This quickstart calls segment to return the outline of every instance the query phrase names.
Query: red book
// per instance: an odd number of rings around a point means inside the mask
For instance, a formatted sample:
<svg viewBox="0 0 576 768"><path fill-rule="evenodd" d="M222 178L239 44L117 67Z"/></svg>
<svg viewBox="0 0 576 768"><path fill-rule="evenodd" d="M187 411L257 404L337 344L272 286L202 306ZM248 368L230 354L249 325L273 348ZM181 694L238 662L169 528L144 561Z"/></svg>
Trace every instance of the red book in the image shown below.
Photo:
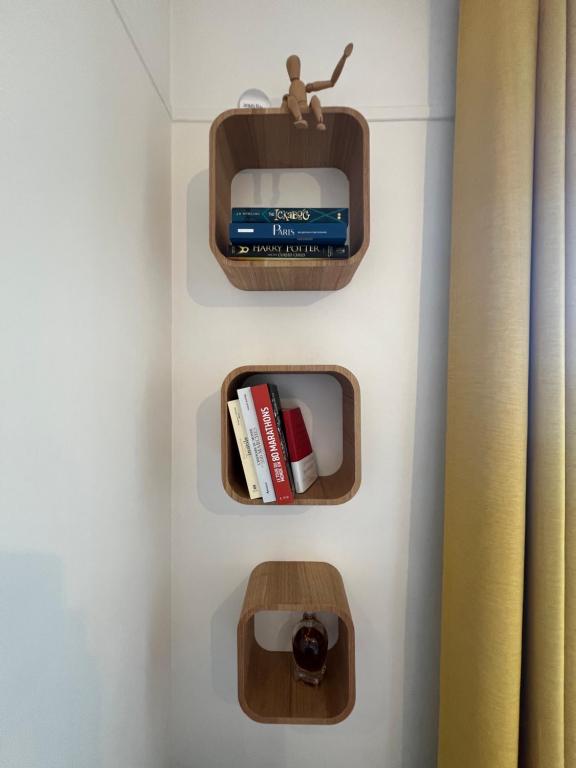
<svg viewBox="0 0 576 768"><path fill-rule="evenodd" d="M289 454L291 462L297 462L312 453L312 449L309 437L301 412L300 408L292 408L294 409L283 410L283 417L285 422L286 436Z"/></svg>
<svg viewBox="0 0 576 768"><path fill-rule="evenodd" d="M280 438L277 427L274 413L267 384L262 384L251 387L251 391L260 429L265 452L269 467L276 497L276 504L289 504L293 502L293 495L284 458L282 451Z"/></svg>
<svg viewBox="0 0 576 768"><path fill-rule="evenodd" d="M303 493L318 479L318 472L315 457L303 417L299 407L282 411L286 438L295 487L297 493Z"/></svg>

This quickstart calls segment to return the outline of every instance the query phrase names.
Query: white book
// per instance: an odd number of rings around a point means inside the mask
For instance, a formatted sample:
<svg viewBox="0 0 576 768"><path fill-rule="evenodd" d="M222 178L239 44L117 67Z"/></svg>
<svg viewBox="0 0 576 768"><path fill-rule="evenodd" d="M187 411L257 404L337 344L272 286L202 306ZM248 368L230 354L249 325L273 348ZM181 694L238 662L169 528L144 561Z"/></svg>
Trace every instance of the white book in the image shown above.
<svg viewBox="0 0 576 768"><path fill-rule="evenodd" d="M293 474L295 489L297 493L303 493L315 482L318 477L318 472L316 462L315 455L313 452L296 462L291 462L291 466Z"/></svg>
<svg viewBox="0 0 576 768"><path fill-rule="evenodd" d="M245 426L249 439L257 477L262 497L265 503L275 502L276 498L273 486L272 479L263 444L257 416L250 387L246 387L237 390L241 411Z"/></svg>
<svg viewBox="0 0 576 768"><path fill-rule="evenodd" d="M262 496L257 478L255 466L250 444L242 414L239 400L228 401L228 407L239 451L248 489L249 495L251 499L260 498Z"/></svg>

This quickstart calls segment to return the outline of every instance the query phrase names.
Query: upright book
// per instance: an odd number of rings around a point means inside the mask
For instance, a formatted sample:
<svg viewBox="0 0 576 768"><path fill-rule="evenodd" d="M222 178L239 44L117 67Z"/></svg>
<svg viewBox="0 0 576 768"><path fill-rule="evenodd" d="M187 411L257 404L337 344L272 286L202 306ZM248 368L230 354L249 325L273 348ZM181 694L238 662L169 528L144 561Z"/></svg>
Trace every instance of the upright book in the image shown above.
<svg viewBox="0 0 576 768"><path fill-rule="evenodd" d="M262 439L273 483L277 504L290 504L293 500L293 495L288 473L286 461L283 454L281 440L277 426L269 390L267 384L263 383L252 387L251 389L255 411L257 415Z"/></svg>
<svg viewBox="0 0 576 768"><path fill-rule="evenodd" d="M282 411L290 460L296 491L302 493L313 484L318 477L318 472L315 458L306 427L300 408L296 407Z"/></svg>
<svg viewBox="0 0 576 768"><path fill-rule="evenodd" d="M347 223L305 224L293 222L287 223L242 223L232 222L229 226L229 240L234 245L240 245L284 243L284 244L301 243L332 245L344 245L347 237Z"/></svg>
<svg viewBox="0 0 576 768"><path fill-rule="evenodd" d="M290 463L288 449L285 436L285 428L282 415L281 404L280 398L277 385L270 383L268 386L270 397L278 431L283 454L292 491L295 492L295 485Z"/></svg>
<svg viewBox="0 0 576 768"><path fill-rule="evenodd" d="M228 407L235 437L237 442L242 465L246 480L250 498L254 499L262 497L257 478L254 460L252 454L250 443L242 415L240 404L239 400L228 401Z"/></svg>
<svg viewBox="0 0 576 768"><path fill-rule="evenodd" d="M273 486L272 479L264 447L250 387L239 388L237 392L247 433L249 438L257 476L262 498L265 503L274 502L276 498Z"/></svg>

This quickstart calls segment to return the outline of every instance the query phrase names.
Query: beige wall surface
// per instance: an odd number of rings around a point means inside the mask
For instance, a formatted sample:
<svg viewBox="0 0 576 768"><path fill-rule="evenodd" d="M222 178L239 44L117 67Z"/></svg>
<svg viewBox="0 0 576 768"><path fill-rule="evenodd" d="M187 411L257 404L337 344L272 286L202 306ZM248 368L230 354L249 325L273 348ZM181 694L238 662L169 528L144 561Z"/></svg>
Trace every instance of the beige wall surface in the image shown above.
<svg viewBox="0 0 576 768"><path fill-rule="evenodd" d="M0 665L0 763L7 768L69 766L76 768L298 768L315 765L410 768L435 764L445 378L456 0L278 3L189 0L1 2L0 55L3 94L0 103L0 313L0 525L0 643L11 649ZM371 245L350 286L335 293L244 293L230 286L208 247L208 123L247 87L263 87L275 101L285 92L284 61L289 52L301 53L305 79L326 78L349 38L356 48L335 91L321 94L324 103L357 106L369 117L371 136ZM351 502L338 507L249 508L227 498L220 481L219 386L231 368L249 363L340 363L355 372L362 390L363 485ZM357 632L357 704L349 719L335 727L261 726L247 719L237 703L235 631L248 572L265 559L323 559L342 571ZM348 190L310 173L307 203L319 203ZM272 179L278 190L297 192L299 181L286 175ZM317 445L331 443L324 416L316 416ZM172 554L170 550L170 474L172 469ZM250 201L250 175L243 188Z"/></svg>
<svg viewBox="0 0 576 768"><path fill-rule="evenodd" d="M52 0L45 2L0 2L0 351L0 765L6 768L157 768L166 765L169 656L170 391L170 120L112 3L81 0Z"/></svg>
<svg viewBox="0 0 576 768"><path fill-rule="evenodd" d="M419 768L434 765L436 747L443 454L452 136L452 120L425 120L434 113L451 116L455 54L456 2L323 3L318 0L304 4L221 3L216 24L205 2L176 1L173 11L173 95L175 115L184 119L173 127L173 451L172 748L174 768L300 768L306 766ZM336 89L319 94L326 104L367 105L371 136L371 245L350 286L333 293L246 293L231 287L208 247L208 122L203 121L233 103L244 86L283 93L285 55L298 51L311 78L326 77L348 38L357 46ZM245 507L227 497L221 485L219 386L230 369L249 363L337 363L353 370L362 389L362 484L356 497L340 507ZM260 726L247 718L237 704L235 632L248 574L256 564L267 559L327 560L341 569L357 632L357 702L351 716L338 726ZM307 172L301 182L308 204L327 204L342 192L338 179L333 186ZM286 173L252 184L263 200L270 189L295 205L295 181ZM324 35L319 30L319 18L327 15ZM242 192L250 196L249 177Z"/></svg>

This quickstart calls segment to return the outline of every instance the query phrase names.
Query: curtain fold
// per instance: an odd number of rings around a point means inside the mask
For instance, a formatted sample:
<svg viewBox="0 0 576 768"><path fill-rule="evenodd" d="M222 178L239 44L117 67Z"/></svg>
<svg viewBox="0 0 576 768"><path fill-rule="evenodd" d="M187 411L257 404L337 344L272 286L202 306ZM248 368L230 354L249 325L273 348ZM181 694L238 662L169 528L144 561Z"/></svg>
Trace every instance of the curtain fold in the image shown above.
<svg viewBox="0 0 576 768"><path fill-rule="evenodd" d="M576 418L576 319L574 111L576 107L575 0L462 0L460 9L454 164L448 387L439 757L438 768L576 768L575 726L576 604L575 526Z"/></svg>
<svg viewBox="0 0 576 768"><path fill-rule="evenodd" d="M527 766L563 766L564 762L565 478L565 213L566 19L566 0L547 0L540 3L535 100L535 122L531 291L530 314L529 432L527 464L526 537L521 722L521 764Z"/></svg>
<svg viewBox="0 0 576 768"><path fill-rule="evenodd" d="M566 473L566 510L565 527L566 549L565 618L565 681L564 685L565 719L565 764L567 768L576 767L576 3L572 0L567 5L567 35L566 50L567 62L566 85L566 166L565 208L566 236L565 240L566 256Z"/></svg>

